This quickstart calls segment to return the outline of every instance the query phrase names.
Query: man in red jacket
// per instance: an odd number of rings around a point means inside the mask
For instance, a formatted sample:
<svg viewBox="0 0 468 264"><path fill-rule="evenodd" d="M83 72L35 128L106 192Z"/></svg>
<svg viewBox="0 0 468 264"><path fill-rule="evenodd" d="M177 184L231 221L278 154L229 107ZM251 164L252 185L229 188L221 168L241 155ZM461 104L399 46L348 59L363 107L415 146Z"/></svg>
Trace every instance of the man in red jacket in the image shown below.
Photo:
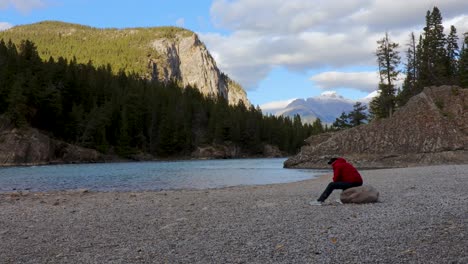
<svg viewBox="0 0 468 264"><path fill-rule="evenodd" d="M361 176L355 167L342 158L333 158L327 163L333 166L333 182L330 183L322 194L317 200L310 203L312 205L321 205L335 189L340 189L345 190L349 188L360 186L364 183Z"/></svg>

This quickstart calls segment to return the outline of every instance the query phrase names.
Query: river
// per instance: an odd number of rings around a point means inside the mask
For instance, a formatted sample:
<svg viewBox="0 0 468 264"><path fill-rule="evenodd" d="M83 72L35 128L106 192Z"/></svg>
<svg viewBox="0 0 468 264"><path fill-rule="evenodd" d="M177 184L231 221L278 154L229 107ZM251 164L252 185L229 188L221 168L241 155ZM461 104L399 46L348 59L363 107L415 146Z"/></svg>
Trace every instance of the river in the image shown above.
<svg viewBox="0 0 468 264"><path fill-rule="evenodd" d="M50 165L45 166L17 167L0 168L0 192L19 191L43 191L81 189L86 189L96 191L133 191L156 190L185 189L204 189L243 185L257 185L294 182L313 178L331 171L323 170L283 169L284 158L275 158L273 159L238 159L216 160L168 161L84 164Z"/></svg>

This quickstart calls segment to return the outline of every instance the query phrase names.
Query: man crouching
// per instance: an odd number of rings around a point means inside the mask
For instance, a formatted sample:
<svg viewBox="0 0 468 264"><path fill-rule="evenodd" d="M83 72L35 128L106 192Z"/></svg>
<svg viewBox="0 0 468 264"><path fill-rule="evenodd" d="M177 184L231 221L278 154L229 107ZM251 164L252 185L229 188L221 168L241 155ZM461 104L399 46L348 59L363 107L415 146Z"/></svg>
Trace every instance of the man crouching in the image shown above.
<svg viewBox="0 0 468 264"><path fill-rule="evenodd" d="M354 166L349 163L343 158L333 158L327 163L333 167L333 182L329 183L327 187L318 199L309 203L312 205L321 205L329 196L335 189L339 189L344 190L354 187L361 186L363 183L362 177Z"/></svg>

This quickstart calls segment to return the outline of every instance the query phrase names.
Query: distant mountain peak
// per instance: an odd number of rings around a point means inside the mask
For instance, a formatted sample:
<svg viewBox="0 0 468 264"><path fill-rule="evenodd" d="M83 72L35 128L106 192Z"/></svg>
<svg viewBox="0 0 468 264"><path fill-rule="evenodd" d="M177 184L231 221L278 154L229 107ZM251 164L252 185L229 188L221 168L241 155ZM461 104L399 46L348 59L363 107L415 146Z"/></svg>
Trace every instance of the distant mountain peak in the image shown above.
<svg viewBox="0 0 468 264"><path fill-rule="evenodd" d="M357 100L353 100L346 98L334 91L326 91L317 96L304 99L294 99L287 106L277 107L263 108L267 113L279 116L292 116L299 114L304 122L308 122L310 123L314 121L318 118L320 118L322 122L331 124L340 116L342 112L349 112L353 110L353 105L358 101L367 104L378 94L376 93L370 93L367 97ZM270 104L265 104L266 106Z"/></svg>

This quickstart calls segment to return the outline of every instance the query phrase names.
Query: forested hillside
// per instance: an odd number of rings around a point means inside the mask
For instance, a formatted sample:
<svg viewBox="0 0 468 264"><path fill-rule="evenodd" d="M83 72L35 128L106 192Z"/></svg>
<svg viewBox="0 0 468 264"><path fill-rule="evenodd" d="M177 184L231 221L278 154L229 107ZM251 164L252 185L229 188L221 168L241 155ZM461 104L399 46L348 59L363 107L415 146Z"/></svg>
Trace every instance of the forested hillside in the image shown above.
<svg viewBox="0 0 468 264"><path fill-rule="evenodd" d="M180 86L189 86L196 87L205 95L216 97L220 95L227 99L230 104L234 105L241 101L246 105L250 105L245 92L241 86L219 70L214 59L195 33L181 28L173 27L129 28L124 29L106 28L102 29L56 21L46 21L33 24L17 26L5 31L0 31L0 38L11 41L18 46L22 40L28 39L36 43L39 56L44 60L48 60L52 57L56 59L62 57L69 61L73 60L79 63L87 64L90 62L97 67L110 65L114 74L122 71L128 74L135 74L142 78L164 82L178 82Z"/></svg>
<svg viewBox="0 0 468 264"><path fill-rule="evenodd" d="M76 59L68 60L64 58L41 60L34 43L28 40L22 41L19 46L8 40L0 40L0 114L6 117L18 127L31 126L46 132L53 137L78 145L99 150L104 153L116 153L125 157L137 153L149 153L157 157L189 155L197 146L232 143L241 148L243 152L249 155L261 155L264 144L277 145L283 152L294 153L302 144L304 139L309 136L324 131L319 121L314 126L302 124L299 115L292 119L283 117L263 116L260 110L240 104L236 106L229 105L224 98L207 98L197 90L190 87L181 90L176 83L163 83L141 79L137 74L128 74L124 71L116 73L110 65L96 67L90 62L85 64L79 63Z"/></svg>
<svg viewBox="0 0 468 264"><path fill-rule="evenodd" d="M164 27L121 29L100 29L76 24L72 24L55 21L46 21L38 23L16 27L10 30L0 32L0 37L6 41L10 40L17 45L23 40L28 39L32 41L36 44L39 56L44 60L48 60L51 56L57 58L60 56L69 61L75 59L77 63L82 63L87 64L90 60L94 66L105 66L108 64L112 66L113 73L117 73L121 70L128 74L134 73L141 74L148 72L148 57L157 57L156 51L150 47L149 43L154 39L163 38L173 39L178 32L184 35L193 35L193 32L181 28L173 27Z"/></svg>

